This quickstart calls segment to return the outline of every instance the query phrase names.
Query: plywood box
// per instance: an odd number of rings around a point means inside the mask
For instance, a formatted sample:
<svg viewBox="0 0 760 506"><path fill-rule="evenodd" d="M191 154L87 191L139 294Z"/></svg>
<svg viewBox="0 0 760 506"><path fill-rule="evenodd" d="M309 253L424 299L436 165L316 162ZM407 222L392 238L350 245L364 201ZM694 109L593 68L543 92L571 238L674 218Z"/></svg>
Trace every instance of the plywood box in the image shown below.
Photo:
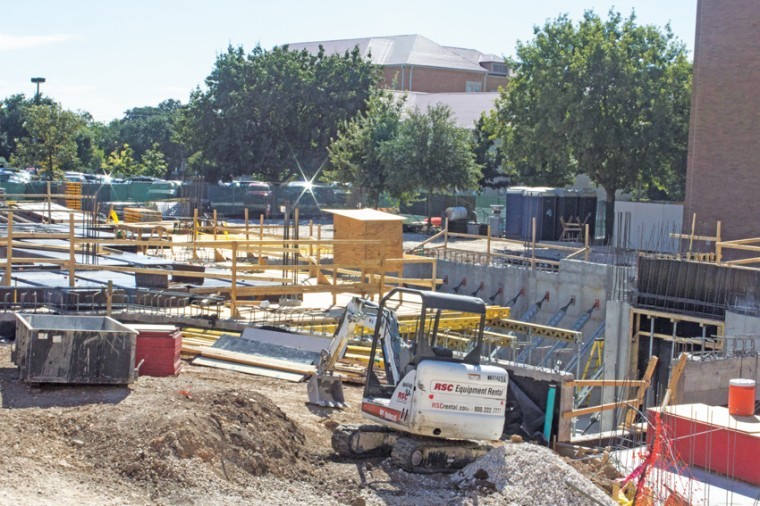
<svg viewBox="0 0 760 506"><path fill-rule="evenodd" d="M367 266L366 272L381 272L379 266L382 262L384 266L383 272L400 272L402 268L400 260L403 256L403 238L402 227L404 218L399 216L371 209L360 209L356 210L328 210L334 217L334 239L339 240L382 240L381 245L347 244L335 244L334 249L334 259L336 264L349 267L355 267ZM397 261L389 262L390 258Z"/></svg>

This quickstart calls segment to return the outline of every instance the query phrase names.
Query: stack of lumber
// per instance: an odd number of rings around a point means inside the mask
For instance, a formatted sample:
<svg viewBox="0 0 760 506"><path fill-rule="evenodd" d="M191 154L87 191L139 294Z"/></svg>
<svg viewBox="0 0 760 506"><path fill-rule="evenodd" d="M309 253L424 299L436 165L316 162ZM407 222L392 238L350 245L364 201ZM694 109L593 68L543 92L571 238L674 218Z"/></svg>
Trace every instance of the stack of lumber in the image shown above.
<svg viewBox="0 0 760 506"><path fill-rule="evenodd" d="M182 344L182 335L178 328L172 325L158 325L138 324L129 326L137 332L135 357L136 365L142 363L139 372L141 376L175 376L179 374L181 364L180 355Z"/></svg>
<svg viewBox="0 0 760 506"><path fill-rule="evenodd" d="M151 222L162 221L162 216L160 212L151 209L132 207L126 207L124 210L124 221L128 223Z"/></svg>
<svg viewBox="0 0 760 506"><path fill-rule="evenodd" d="M300 364L288 361L281 361L276 359L212 348L213 344L223 335L240 337L239 333L225 331L194 328L182 328L183 338L182 353L185 358L194 359L193 364L212 366L254 374L258 374L265 370L269 369L283 373L276 376L283 379L294 380L299 375L301 379L305 376L313 375L316 369L313 365ZM340 374L345 382L364 384L366 375L367 365L369 361L370 347L365 345L349 345L344 355L335 366L335 371ZM376 364L382 368L384 364L382 354L375 358Z"/></svg>
<svg viewBox="0 0 760 506"><path fill-rule="evenodd" d="M66 182L65 185L65 203L68 208L80 211L82 210L82 203L81 199L82 191L82 183L78 182Z"/></svg>
<svg viewBox="0 0 760 506"><path fill-rule="evenodd" d="M235 337L239 337L240 333L228 331L214 330L188 327L182 329L183 340L181 352L184 357L189 359L200 355L203 348L212 346L218 340L221 335L230 335Z"/></svg>

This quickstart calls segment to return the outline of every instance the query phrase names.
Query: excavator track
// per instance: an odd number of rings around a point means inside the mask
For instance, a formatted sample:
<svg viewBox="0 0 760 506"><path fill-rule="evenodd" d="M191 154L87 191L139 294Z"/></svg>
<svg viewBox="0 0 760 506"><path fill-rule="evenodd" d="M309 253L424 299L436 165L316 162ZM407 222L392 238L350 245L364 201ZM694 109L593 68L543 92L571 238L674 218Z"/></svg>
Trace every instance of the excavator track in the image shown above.
<svg viewBox="0 0 760 506"><path fill-rule="evenodd" d="M386 457L390 455L394 444L399 437L398 433L386 427L375 425L340 425L332 434L332 447L341 457L356 458L367 458Z"/></svg>
<svg viewBox="0 0 760 506"><path fill-rule="evenodd" d="M421 437L412 437L406 436L398 439L393 447L391 455L393 463L410 473L428 474L437 473L453 473L489 452L493 447L466 441L455 441Z"/></svg>

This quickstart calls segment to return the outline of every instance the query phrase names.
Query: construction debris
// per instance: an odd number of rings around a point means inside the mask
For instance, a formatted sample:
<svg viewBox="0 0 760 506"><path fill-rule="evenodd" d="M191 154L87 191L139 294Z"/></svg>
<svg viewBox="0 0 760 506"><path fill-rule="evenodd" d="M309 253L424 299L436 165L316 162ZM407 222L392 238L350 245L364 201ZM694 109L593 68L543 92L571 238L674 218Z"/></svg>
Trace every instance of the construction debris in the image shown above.
<svg viewBox="0 0 760 506"><path fill-rule="evenodd" d="M498 447L452 476L453 480L463 489L493 490L493 496L499 503L518 506L549 505L572 505L585 506L593 504L608 505L616 504L604 492L565 462L558 455L547 448L531 444L508 443Z"/></svg>

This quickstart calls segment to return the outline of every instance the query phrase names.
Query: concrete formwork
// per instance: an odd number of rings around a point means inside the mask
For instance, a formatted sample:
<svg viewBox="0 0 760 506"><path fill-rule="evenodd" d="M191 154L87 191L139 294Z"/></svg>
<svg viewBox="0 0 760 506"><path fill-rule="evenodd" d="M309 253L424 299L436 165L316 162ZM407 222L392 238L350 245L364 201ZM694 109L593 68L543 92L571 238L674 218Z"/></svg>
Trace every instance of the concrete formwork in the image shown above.
<svg viewBox="0 0 760 506"><path fill-rule="evenodd" d="M567 304L573 295L577 302L568 308L567 315L558 326L569 328L579 316L592 307L598 299L601 307L593 312L590 320L583 329L585 338L604 320L609 289L611 285L614 267L612 266L571 259L562 259L558 271L532 270L528 267L510 265L496 266L486 266L439 260L437 264L437 278L448 278L448 283L440 287L440 291L451 293L466 278L466 285L460 286L458 294L474 294L483 282L483 287L476 295L491 304L490 298L503 287L503 293L494 298L493 303L504 304L517 294L523 288L525 292L512 307L512 317L516 319L532 305L542 298L547 291L550 295L550 301L544 302L535 320L536 323L545 324L558 309ZM409 265L404 272L406 276L429 276L429 266Z"/></svg>

